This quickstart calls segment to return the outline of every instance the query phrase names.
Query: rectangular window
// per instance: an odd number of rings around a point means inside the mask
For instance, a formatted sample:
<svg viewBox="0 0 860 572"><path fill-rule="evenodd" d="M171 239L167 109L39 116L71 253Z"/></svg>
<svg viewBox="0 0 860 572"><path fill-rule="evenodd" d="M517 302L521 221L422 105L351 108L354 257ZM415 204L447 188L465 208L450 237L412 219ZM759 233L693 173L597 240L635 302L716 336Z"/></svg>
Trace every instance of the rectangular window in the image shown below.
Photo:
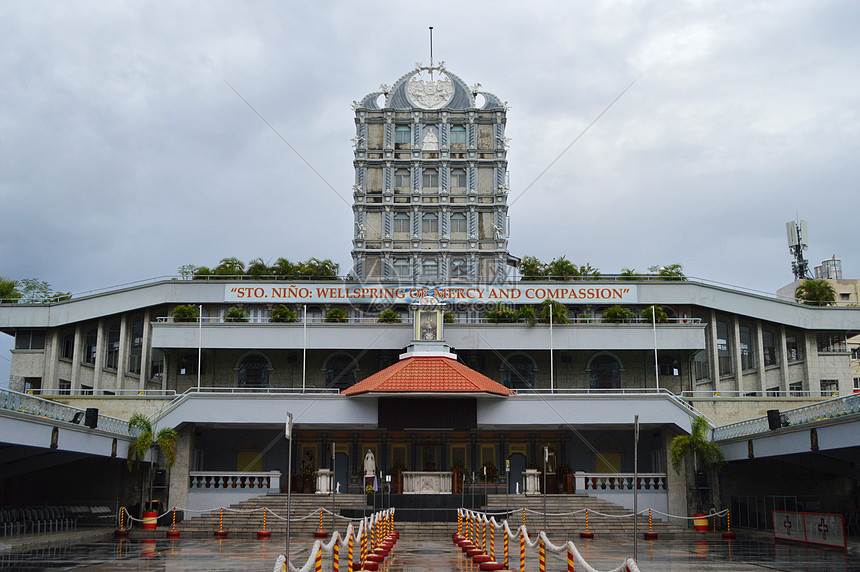
<svg viewBox="0 0 860 572"><path fill-rule="evenodd" d="M438 233L438 219L434 214L429 214L423 216L422 223L422 233Z"/></svg>
<svg viewBox="0 0 860 572"><path fill-rule="evenodd" d="M802 346L799 341L801 337L794 335L786 336L786 347L787 357L789 362L794 362L803 360Z"/></svg>
<svg viewBox="0 0 860 572"><path fill-rule="evenodd" d="M804 382L800 381L789 384L789 395L792 397L803 397L803 383Z"/></svg>
<svg viewBox="0 0 860 572"><path fill-rule="evenodd" d="M829 379L825 380L820 380L820 389L821 395L825 397L836 396L838 395L838 380Z"/></svg>
<svg viewBox="0 0 860 572"><path fill-rule="evenodd" d="M817 334L817 341L818 353L848 353L846 336L839 334Z"/></svg>
<svg viewBox="0 0 860 572"><path fill-rule="evenodd" d="M453 170L451 173L451 188L465 188L467 185L466 173L462 170Z"/></svg>
<svg viewBox="0 0 860 572"><path fill-rule="evenodd" d="M395 149L404 149L411 146L411 128L406 125L397 125L395 128Z"/></svg>
<svg viewBox="0 0 860 572"><path fill-rule="evenodd" d="M143 339L143 322L139 320L133 322L130 329L131 333L129 343L128 371L139 375L141 372L141 366Z"/></svg>
<svg viewBox="0 0 860 572"><path fill-rule="evenodd" d="M741 356L741 365L743 371L755 369L754 348L752 340L751 329L747 326L740 326L739 331L739 337Z"/></svg>
<svg viewBox="0 0 860 572"><path fill-rule="evenodd" d="M762 332L763 345L764 363L765 367L773 365L777 365L779 357L775 342L776 337L773 332L766 330Z"/></svg>
<svg viewBox="0 0 860 572"><path fill-rule="evenodd" d="M108 369L117 369L119 350L120 326L115 324L109 328L107 338L107 349L105 353L105 360L104 367Z"/></svg>
<svg viewBox="0 0 860 572"><path fill-rule="evenodd" d="M74 352L75 338L75 334L68 334L63 337L62 341L61 356L64 359L70 360L73 359Z"/></svg>
<svg viewBox="0 0 860 572"><path fill-rule="evenodd" d="M88 396L92 396L93 394L93 386L83 385L81 387L81 395Z"/></svg>
<svg viewBox="0 0 860 572"><path fill-rule="evenodd" d="M464 149L466 144L467 135L466 134L466 128L463 126L452 126L450 134L451 146L454 149Z"/></svg>
<svg viewBox="0 0 860 572"><path fill-rule="evenodd" d="M438 172L434 169L428 169L423 172L422 177L422 183L423 187L428 188L438 188L439 183L438 178Z"/></svg>
<svg viewBox="0 0 860 572"><path fill-rule="evenodd" d="M20 330L16 332L15 343L15 350L43 350L45 346L45 332L41 330Z"/></svg>
<svg viewBox="0 0 860 572"><path fill-rule="evenodd" d="M698 381L710 379L709 363L708 358L708 354L705 350L697 352L694 362L695 366L695 379Z"/></svg>
<svg viewBox="0 0 860 572"><path fill-rule="evenodd" d="M85 343L83 359L83 363L95 364L97 347L97 330L93 329L87 332L85 339Z"/></svg>
<svg viewBox="0 0 860 572"><path fill-rule="evenodd" d="M854 389L854 393L860 393L860 377L854 377L853 380Z"/></svg>
<svg viewBox="0 0 860 572"><path fill-rule="evenodd" d="M726 323L717 321L716 325L717 333L717 344L719 367L719 375L724 376L731 375L733 371L731 344L728 327Z"/></svg>
<svg viewBox="0 0 860 572"><path fill-rule="evenodd" d="M70 395L71 391L71 383L69 380L59 379L58 382L58 395Z"/></svg>
<svg viewBox="0 0 860 572"><path fill-rule="evenodd" d="M778 397L780 392L780 388L778 386L776 387L767 388L766 393L767 397Z"/></svg>
<svg viewBox="0 0 860 572"><path fill-rule="evenodd" d="M461 214L456 214L451 217L451 233L465 233L467 221L465 216Z"/></svg>
<svg viewBox="0 0 860 572"><path fill-rule="evenodd" d="M397 214L394 218L394 233L410 233L410 220L408 215L402 214Z"/></svg>

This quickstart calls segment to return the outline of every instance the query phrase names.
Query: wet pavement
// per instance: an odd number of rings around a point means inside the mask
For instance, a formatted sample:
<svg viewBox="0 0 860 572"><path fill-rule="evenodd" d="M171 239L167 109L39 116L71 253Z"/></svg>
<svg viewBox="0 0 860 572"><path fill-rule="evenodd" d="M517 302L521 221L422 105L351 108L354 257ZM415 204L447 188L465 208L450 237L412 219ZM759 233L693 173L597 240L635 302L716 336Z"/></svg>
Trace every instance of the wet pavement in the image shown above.
<svg viewBox="0 0 860 572"><path fill-rule="evenodd" d="M240 539L169 539L145 540L136 538L117 540L111 538L93 542L20 551L0 545L0 571L23 570L76 570L97 571L120 570L180 572L191 571L270 571L283 548L283 538L263 541ZM851 551L824 549L809 546L748 540L725 541L719 540L673 540L639 543L639 566L642 571L761 571L765 570L798 571L860 572L860 556ZM456 549L449 538L408 538L403 535L379 570L390 572L416 572L448 570L464 572L477 571L477 566ZM589 564L600 570L608 570L620 565L633 551L633 542L599 539L575 543ZM291 542L292 562L300 567L308 558L314 540L294 538ZM547 571L566 571L566 555L547 554ZM538 556L535 549L526 553L526 571L538 571ZM518 570L518 548L511 544L511 567ZM331 554L323 557L323 570L332 571ZM498 542L496 548L497 559L502 559L502 543ZM346 570L345 554L341 561L341 570Z"/></svg>

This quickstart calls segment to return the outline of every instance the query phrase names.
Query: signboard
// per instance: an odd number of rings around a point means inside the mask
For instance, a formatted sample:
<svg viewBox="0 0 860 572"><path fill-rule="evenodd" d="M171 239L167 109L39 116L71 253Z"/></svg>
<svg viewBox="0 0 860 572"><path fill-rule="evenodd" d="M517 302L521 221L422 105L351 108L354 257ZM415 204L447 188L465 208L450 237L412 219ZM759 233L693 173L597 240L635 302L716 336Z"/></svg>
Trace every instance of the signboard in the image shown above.
<svg viewBox="0 0 860 572"><path fill-rule="evenodd" d="M837 514L823 513L814 513L779 511L773 511L773 526L775 539L788 540L839 547L846 548L843 517Z"/></svg>
<svg viewBox="0 0 860 572"><path fill-rule="evenodd" d="M413 304L430 295L441 302L454 303L488 303L537 304L547 299L551 299L568 304L629 304L638 303L638 291L635 285L579 283L573 285L537 284L524 283L511 285L408 286L385 284L345 284L336 282L318 283L256 283L238 282L225 285L225 302L294 303L311 303L315 304L342 303L372 304L389 303Z"/></svg>

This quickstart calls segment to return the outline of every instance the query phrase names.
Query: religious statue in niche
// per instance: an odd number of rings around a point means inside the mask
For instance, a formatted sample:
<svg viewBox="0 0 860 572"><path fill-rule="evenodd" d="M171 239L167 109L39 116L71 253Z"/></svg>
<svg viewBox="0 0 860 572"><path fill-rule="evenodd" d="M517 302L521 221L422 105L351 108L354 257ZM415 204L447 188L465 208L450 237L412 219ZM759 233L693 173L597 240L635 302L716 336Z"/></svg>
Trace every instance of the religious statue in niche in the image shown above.
<svg viewBox="0 0 860 572"><path fill-rule="evenodd" d="M437 340L437 317L435 312L421 312L421 327L420 332L422 340Z"/></svg>
<svg viewBox="0 0 860 572"><path fill-rule="evenodd" d="M438 139L433 128L431 126L427 131L427 132L422 142L422 150L433 151L439 151L439 144Z"/></svg>
<svg viewBox="0 0 860 572"><path fill-rule="evenodd" d="M371 476L375 475L376 468L375 459L373 452L369 449L368 449L364 458L364 471L366 476Z"/></svg>

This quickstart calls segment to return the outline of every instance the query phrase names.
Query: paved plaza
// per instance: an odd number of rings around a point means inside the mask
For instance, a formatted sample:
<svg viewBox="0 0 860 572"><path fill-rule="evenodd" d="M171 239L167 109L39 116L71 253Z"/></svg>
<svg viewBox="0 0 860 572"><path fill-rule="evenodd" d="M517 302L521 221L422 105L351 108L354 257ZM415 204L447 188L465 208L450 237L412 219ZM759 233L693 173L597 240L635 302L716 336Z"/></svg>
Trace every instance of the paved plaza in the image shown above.
<svg viewBox="0 0 860 572"><path fill-rule="evenodd" d="M282 538L263 541L230 538L221 540L211 539L146 540L134 538L118 540L106 539L79 544L69 544L25 550L0 544L0 570L78 570L97 571L120 570L182 572L216 571L270 571L283 548ZM825 570L831 572L860 571L860 556L852 552L762 541L674 540L639 543L639 565L642 572L655 571L800 571ZM447 538L411 538L403 536L380 569L389 572L457 571L469 572L478 570ZM625 557L633 553L633 542L609 540L583 541L576 544L591 565L600 570L609 570L621 564ZM291 544L293 564L302 565L308 557L313 541L296 538ZM547 571L566 571L564 556L547 554ZM527 551L526 571L538 571L538 559L536 551ZM330 555L323 558L323 570L332 570ZM496 553L501 559L501 543ZM347 570L343 559L341 570ZM515 570L517 562L512 560L511 564Z"/></svg>

